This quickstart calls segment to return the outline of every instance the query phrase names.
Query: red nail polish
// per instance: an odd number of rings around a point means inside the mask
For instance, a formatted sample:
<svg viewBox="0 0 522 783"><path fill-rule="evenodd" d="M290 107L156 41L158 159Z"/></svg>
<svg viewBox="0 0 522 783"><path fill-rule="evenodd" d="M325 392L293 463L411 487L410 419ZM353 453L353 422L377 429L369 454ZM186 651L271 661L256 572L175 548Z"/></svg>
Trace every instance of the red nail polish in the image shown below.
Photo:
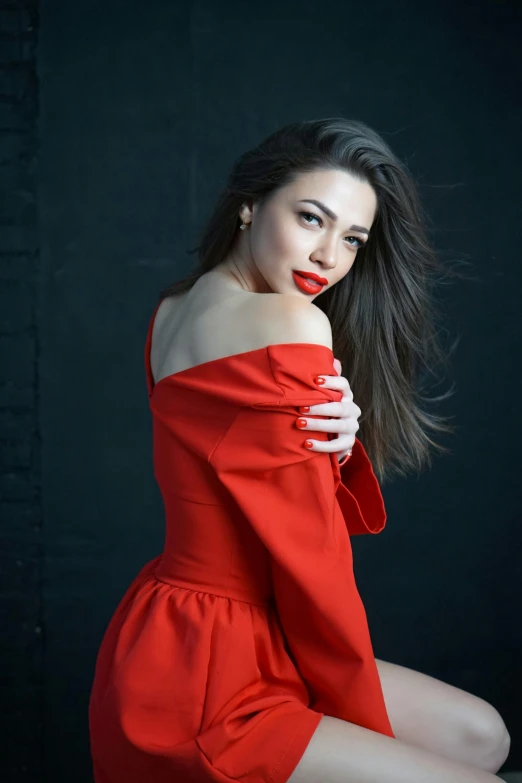
<svg viewBox="0 0 522 783"><path fill-rule="evenodd" d="M307 422L306 419L300 418L298 418L296 422L296 426L301 429L305 428L307 426Z"/></svg>
<svg viewBox="0 0 522 783"><path fill-rule="evenodd" d="M312 448L313 444L313 442L309 440L306 440L304 444L306 448Z"/></svg>
<svg viewBox="0 0 522 783"><path fill-rule="evenodd" d="M316 384L321 385L325 383L325 379L318 376L317 375L315 379L314 379Z"/></svg>
<svg viewBox="0 0 522 783"><path fill-rule="evenodd" d="M302 413L308 413L310 410L310 406L301 406L300 408L299 406L299 411Z"/></svg>

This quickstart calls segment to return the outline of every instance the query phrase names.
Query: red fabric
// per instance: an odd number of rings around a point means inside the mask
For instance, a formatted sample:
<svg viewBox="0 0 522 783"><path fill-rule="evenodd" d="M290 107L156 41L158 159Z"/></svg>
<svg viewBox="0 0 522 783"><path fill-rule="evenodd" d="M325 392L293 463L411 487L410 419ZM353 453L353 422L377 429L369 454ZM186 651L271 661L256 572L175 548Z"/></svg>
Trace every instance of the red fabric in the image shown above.
<svg viewBox="0 0 522 783"><path fill-rule="evenodd" d="M365 611L354 580L350 535L381 532L387 519L379 486L363 446L357 439L350 459L340 468L335 454L312 452L303 446L308 434L295 427L299 406L341 400L341 392L317 386L313 380L317 374L335 374L331 349L310 343L273 345L200 364L153 383L149 358L154 312L146 339L145 358L154 443L154 473L163 497L166 519L165 550L142 568L122 598L106 630L98 653L89 706L90 741L95 783L172 783L241 781L245 783L284 783L295 769L323 715L331 715L393 737L375 661ZM331 434L314 431L313 438L327 440Z"/></svg>

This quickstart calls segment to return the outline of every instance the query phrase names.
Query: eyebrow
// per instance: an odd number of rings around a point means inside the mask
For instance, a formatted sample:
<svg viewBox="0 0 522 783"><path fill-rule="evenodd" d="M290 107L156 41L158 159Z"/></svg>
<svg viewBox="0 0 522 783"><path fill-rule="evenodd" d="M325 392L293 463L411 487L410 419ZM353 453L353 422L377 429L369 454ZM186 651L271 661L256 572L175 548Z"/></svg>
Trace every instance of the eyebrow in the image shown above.
<svg viewBox="0 0 522 783"><path fill-rule="evenodd" d="M315 205L321 209L332 221L336 222L338 217L336 214L320 201L313 199L306 199L304 200L299 200L299 202L307 203L311 203ZM369 230L364 227L356 225L352 225L348 230L354 230L369 235Z"/></svg>

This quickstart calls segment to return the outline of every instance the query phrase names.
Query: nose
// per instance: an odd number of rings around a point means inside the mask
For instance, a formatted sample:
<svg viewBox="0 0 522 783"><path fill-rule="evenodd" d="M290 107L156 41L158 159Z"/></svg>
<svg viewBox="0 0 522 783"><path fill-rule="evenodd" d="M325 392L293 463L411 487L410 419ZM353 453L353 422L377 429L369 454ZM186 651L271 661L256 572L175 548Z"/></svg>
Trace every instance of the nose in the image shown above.
<svg viewBox="0 0 522 783"><path fill-rule="evenodd" d="M331 246L326 246L320 249L316 249L312 255L310 256L311 260L320 265L323 271L336 268L337 262L335 249Z"/></svg>
<svg viewBox="0 0 522 783"><path fill-rule="evenodd" d="M325 232L319 239L319 244L311 257L312 260L321 264L323 271L335 268L337 264L337 254L338 250L337 243L337 239L334 232Z"/></svg>

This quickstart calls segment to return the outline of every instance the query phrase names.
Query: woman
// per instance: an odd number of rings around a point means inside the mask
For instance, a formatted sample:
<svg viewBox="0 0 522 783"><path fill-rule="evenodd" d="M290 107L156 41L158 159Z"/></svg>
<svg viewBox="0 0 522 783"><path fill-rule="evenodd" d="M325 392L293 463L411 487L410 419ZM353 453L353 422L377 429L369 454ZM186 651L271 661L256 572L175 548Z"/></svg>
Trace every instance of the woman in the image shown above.
<svg viewBox="0 0 522 783"><path fill-rule="evenodd" d="M203 235L197 272L163 292L149 325L144 356L154 432L154 469L167 512L164 553L145 565L128 589L108 625L98 656L89 709L91 748L96 783L233 781L268 783L419 783L487 783L504 762L510 738L497 710L480 699L421 674L374 658L365 612L353 576L350 535L381 532L387 518L377 479L423 466L429 461L429 447L443 450L430 436L451 428L420 405L419 368L441 354L436 342L429 282L438 264L425 238L415 187L405 168L377 133L359 122L331 119L290 124L239 158ZM347 380L336 376L334 352L348 369L357 404Z"/></svg>

